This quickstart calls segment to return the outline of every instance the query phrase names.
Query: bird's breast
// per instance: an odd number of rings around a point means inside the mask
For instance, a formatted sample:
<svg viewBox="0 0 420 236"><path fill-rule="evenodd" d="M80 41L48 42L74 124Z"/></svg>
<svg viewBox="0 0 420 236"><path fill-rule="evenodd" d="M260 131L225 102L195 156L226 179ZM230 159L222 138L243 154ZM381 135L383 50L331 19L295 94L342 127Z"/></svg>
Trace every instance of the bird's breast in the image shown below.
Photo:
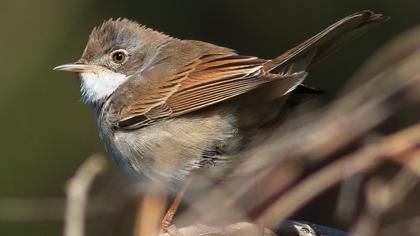
<svg viewBox="0 0 420 236"><path fill-rule="evenodd" d="M108 127L101 127L102 126L109 126L105 120L99 124L101 132L101 136L107 151L114 161L123 169L131 175L138 176L145 176L153 180L160 182L179 182L185 179L192 170L204 167L209 163L214 161L217 155L224 155L234 152L238 149L241 138L236 127L236 122L233 116L229 113L223 112L219 110L214 110L203 113L159 121L153 125L134 130L113 130ZM216 164L208 168L219 168Z"/></svg>

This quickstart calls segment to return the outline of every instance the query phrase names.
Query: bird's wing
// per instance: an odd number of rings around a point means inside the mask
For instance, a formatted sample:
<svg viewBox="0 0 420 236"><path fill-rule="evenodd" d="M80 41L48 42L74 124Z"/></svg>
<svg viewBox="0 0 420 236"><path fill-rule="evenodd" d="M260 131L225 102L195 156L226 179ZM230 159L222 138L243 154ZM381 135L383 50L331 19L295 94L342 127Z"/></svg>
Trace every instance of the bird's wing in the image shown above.
<svg viewBox="0 0 420 236"><path fill-rule="evenodd" d="M142 127L160 118L170 117L174 117L198 110L223 101L247 92L271 81L284 79L286 83L291 85L285 89L285 93L301 83L306 75L304 72L300 73L275 75L266 73L262 68L267 61L256 57L244 56L233 54L210 54L199 57L177 71L174 76L167 80L165 84L156 90L156 94L150 96L146 99L138 100L121 110L118 126L122 128L126 128L130 129Z"/></svg>

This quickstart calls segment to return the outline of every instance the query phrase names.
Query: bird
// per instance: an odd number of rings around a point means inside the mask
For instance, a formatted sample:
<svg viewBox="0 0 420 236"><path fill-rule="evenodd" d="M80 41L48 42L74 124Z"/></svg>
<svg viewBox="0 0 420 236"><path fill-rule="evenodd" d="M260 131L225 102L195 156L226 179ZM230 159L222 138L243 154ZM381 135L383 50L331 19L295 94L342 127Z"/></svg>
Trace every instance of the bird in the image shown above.
<svg viewBox="0 0 420 236"><path fill-rule="evenodd" d="M231 168L235 155L247 148L255 137L263 135L269 126L279 121L287 100L299 91L314 92L315 90L303 84L310 68L335 51L381 22L385 21L388 17L365 10L350 15L338 21L314 36L273 59L266 59L238 54L235 50L201 41L179 39L154 30L131 20L121 18L108 20L93 29L80 59L74 63L59 65L53 69L78 73L80 80L82 101L90 107L94 113L100 137L108 154L116 164L131 176L147 179L166 186L170 189L181 192L182 186L192 174L222 175ZM173 219L173 211L165 221L167 226Z"/></svg>

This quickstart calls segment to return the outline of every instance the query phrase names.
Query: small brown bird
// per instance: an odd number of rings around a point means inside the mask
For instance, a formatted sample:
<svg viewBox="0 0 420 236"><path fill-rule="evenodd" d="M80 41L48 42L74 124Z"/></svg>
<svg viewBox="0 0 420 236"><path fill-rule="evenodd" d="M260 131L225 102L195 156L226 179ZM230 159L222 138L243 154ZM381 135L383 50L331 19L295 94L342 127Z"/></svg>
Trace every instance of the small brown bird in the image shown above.
<svg viewBox="0 0 420 236"><path fill-rule="evenodd" d="M295 89L300 88L307 74L307 69L386 18L370 11L362 11L351 15L335 23L316 35L272 60L261 59L253 56L238 55L234 50L199 41L177 39L145 27L126 19L109 20L93 30L81 58L73 64L64 64L53 69L74 72L80 75L82 99L95 113L100 136L108 153L121 168L135 176L143 176L160 183L168 184L175 190L192 172L218 174L229 168L232 157L238 152L245 149L254 137L264 132L264 127L278 120L285 100Z"/></svg>

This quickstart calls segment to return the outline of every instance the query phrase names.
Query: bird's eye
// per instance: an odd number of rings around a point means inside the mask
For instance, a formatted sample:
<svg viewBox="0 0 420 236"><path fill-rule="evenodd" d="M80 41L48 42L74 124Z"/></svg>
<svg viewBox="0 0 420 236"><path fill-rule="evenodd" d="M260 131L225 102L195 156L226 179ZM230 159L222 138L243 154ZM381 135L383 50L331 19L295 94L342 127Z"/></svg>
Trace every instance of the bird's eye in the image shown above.
<svg viewBox="0 0 420 236"><path fill-rule="evenodd" d="M111 58L113 63L118 64L124 64L128 58L128 54L126 50L122 49L120 49L113 51L111 54Z"/></svg>

